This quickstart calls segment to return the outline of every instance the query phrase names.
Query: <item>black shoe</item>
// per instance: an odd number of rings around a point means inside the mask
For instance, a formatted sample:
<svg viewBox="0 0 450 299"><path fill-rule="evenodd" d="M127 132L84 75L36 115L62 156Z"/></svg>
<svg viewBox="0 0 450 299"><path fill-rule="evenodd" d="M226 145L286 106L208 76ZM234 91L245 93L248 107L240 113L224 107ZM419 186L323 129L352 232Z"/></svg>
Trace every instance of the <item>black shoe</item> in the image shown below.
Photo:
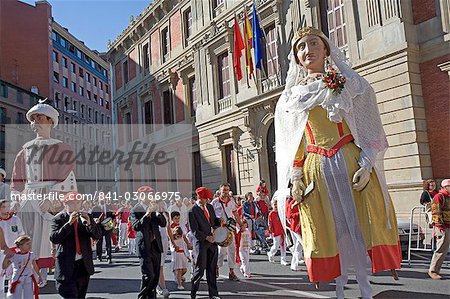
<svg viewBox="0 0 450 299"><path fill-rule="evenodd" d="M97 257L98 261L102 262L102 260L103 262L102 257L98 257L98 259Z"/></svg>

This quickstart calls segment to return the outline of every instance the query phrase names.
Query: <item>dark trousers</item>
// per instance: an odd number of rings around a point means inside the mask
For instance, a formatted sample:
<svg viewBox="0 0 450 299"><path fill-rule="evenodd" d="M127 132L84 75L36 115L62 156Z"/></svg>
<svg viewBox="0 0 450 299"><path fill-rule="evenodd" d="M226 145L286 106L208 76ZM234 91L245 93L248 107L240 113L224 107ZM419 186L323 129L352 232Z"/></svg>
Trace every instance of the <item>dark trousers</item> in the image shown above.
<svg viewBox="0 0 450 299"><path fill-rule="evenodd" d="M191 293L191 298L195 298L200 285L200 282L206 269L206 275L208 288L208 292L210 297L214 296L218 296L216 270L218 258L218 248L216 244L209 243L208 240L200 243L198 256L193 275Z"/></svg>
<svg viewBox="0 0 450 299"><path fill-rule="evenodd" d="M102 227L102 238L99 239L96 245L96 253L98 258L100 258L102 257L103 237L103 235L106 241L106 245L107 257L108 259L112 259L112 250L111 237L112 231L110 230L104 230Z"/></svg>
<svg viewBox="0 0 450 299"><path fill-rule="evenodd" d="M158 284L159 280L160 272L161 254L159 251L156 241L152 241L149 250L146 251L147 255L144 257L140 257L139 260L142 274L141 287L140 291L138 295L138 299L156 298L156 288Z"/></svg>
<svg viewBox="0 0 450 299"><path fill-rule="evenodd" d="M74 270L72 277L64 280L56 280L55 285L58 292L60 296L66 299L85 298L87 292L90 276L88 272L86 271L83 260L75 261Z"/></svg>

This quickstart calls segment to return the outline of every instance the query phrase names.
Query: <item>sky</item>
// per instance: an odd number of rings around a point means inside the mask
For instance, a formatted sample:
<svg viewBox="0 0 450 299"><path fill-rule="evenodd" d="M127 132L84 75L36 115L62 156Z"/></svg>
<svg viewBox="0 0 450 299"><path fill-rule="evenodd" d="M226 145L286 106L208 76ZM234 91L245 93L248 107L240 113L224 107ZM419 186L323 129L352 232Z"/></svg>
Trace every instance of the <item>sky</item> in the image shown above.
<svg viewBox="0 0 450 299"><path fill-rule="evenodd" d="M69 32L91 49L101 52L106 52L108 38L113 42L116 37L128 26L131 14L136 18L153 0L47 0L52 6L52 13L54 20L64 27L68 28ZM35 0L22 0L20 1L35 5Z"/></svg>

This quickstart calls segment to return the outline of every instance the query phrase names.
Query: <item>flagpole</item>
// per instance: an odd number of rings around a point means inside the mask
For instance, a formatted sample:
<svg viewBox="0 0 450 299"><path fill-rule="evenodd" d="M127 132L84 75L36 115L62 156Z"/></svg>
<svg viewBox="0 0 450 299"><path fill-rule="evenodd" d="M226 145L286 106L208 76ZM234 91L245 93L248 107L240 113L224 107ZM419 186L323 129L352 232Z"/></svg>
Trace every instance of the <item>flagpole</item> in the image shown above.
<svg viewBox="0 0 450 299"><path fill-rule="evenodd" d="M276 74L277 80L279 85L281 85L281 81L279 77L279 72L278 72L276 67L274 61L270 48L271 47L265 47L268 49L269 55L271 59L272 65ZM268 41L267 36L264 29L260 30L262 31L264 38L266 42L267 45L268 43ZM258 11L256 9L256 4L255 6L255 10L257 15L260 20L261 18ZM266 76L268 79L267 73ZM275 25L275 29L276 31L276 27Z"/></svg>

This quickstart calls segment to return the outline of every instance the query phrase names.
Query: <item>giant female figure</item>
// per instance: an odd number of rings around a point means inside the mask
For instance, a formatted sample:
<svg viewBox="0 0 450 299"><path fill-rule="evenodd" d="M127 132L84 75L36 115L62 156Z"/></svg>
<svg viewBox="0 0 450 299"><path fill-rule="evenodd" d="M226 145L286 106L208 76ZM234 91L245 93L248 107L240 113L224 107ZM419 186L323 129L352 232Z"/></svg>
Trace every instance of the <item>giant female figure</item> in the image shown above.
<svg viewBox="0 0 450 299"><path fill-rule="evenodd" d="M356 276L363 298L371 298L372 292L366 269L369 257L373 272L400 268L401 255L395 213L386 185L381 161L388 146L378 110L374 91L366 80L360 76L349 66L343 53L328 41L326 36L317 29L306 27L298 31L293 40L285 89L277 104L275 116L276 154L279 187L285 188L292 183L292 194L299 204L304 246L304 256L310 280L316 283L336 279L337 298L344 298L344 286L347 281L347 271L350 264L355 267ZM303 198L303 191L313 182L314 190ZM326 68L328 58L335 68ZM283 203L278 208L284 210Z"/></svg>

